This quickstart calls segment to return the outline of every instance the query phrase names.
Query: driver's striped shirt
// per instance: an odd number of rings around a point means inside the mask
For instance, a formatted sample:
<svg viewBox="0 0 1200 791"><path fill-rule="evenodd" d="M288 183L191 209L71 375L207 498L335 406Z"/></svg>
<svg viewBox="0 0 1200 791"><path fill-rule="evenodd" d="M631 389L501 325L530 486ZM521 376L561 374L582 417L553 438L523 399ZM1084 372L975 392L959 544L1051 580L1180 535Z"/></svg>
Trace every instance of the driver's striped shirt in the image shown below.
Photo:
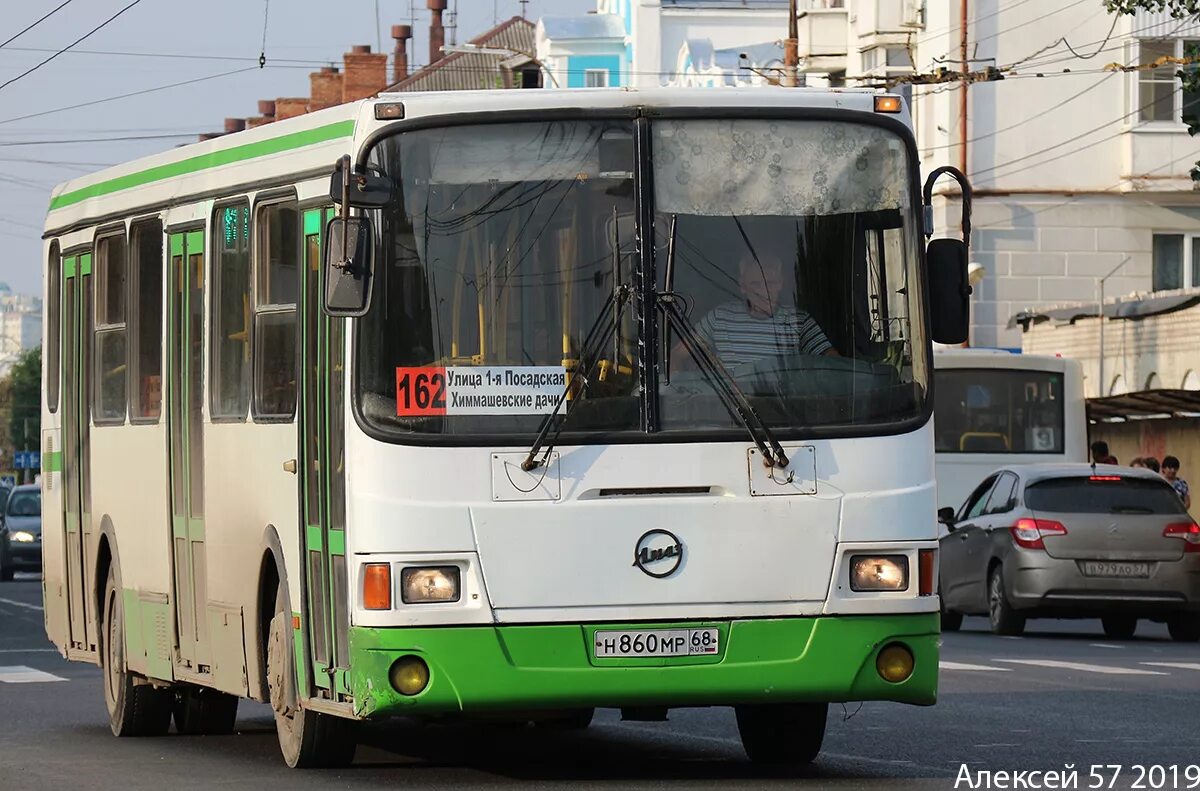
<svg viewBox="0 0 1200 791"><path fill-rule="evenodd" d="M822 355L833 347L822 329L809 313L790 306L780 307L773 315L762 317L751 315L744 302L730 302L715 307L697 323L697 329L712 345L717 354L726 365L736 365L755 362L769 357L794 354Z"/></svg>

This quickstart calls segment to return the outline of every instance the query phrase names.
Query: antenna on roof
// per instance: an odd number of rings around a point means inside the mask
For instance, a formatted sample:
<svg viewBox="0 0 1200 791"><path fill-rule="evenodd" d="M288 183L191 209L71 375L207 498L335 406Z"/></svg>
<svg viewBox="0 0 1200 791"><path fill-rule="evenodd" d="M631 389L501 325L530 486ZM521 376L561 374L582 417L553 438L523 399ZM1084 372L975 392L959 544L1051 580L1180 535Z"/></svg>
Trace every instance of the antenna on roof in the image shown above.
<svg viewBox="0 0 1200 791"><path fill-rule="evenodd" d="M448 35L450 45L456 45L457 19L458 14L457 9L457 0L451 0L451 7L447 13L444 27Z"/></svg>
<svg viewBox="0 0 1200 791"><path fill-rule="evenodd" d="M519 0L521 7L521 16L524 20L527 16L527 6L530 0Z"/></svg>

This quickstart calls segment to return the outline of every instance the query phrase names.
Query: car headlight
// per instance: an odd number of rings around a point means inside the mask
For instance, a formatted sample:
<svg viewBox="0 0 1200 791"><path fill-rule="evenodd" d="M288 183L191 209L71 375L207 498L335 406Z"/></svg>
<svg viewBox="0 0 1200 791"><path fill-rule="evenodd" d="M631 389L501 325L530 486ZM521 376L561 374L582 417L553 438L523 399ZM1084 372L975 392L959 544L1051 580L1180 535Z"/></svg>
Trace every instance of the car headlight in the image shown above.
<svg viewBox="0 0 1200 791"><path fill-rule="evenodd" d="M908 589L908 558L903 555L856 556L851 557L850 588L854 591L902 591Z"/></svg>
<svg viewBox="0 0 1200 791"><path fill-rule="evenodd" d="M26 531L15 531L11 536L13 541L21 543L30 543L36 540L35 536L31 533Z"/></svg>
<svg viewBox="0 0 1200 791"><path fill-rule="evenodd" d="M445 566L441 567L412 567L403 569L401 575L401 585L402 599L404 603L429 603L458 601L460 596L460 569L455 566Z"/></svg>

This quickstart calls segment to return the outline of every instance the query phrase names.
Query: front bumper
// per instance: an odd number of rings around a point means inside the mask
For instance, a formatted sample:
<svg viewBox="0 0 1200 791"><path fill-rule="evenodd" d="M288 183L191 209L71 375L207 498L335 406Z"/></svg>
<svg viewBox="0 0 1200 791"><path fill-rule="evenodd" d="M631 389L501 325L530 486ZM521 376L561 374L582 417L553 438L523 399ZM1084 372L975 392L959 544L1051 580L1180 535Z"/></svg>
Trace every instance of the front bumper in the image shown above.
<svg viewBox="0 0 1200 791"><path fill-rule="evenodd" d="M765 619L704 622L583 625L520 625L508 626L351 628L351 685L357 714L363 717L401 714L494 712L589 707L661 706L672 707L783 702L884 700L926 705L936 703L939 629L938 614ZM592 657L592 633L596 628L615 629L700 627L713 626L721 631L721 649L718 655L667 658L599 659ZM393 690L387 675L394 660L405 655L419 655L430 667L430 682L422 693L408 698ZM892 642L904 643L916 659L913 675L901 683L886 682L876 671L877 652Z"/></svg>
<svg viewBox="0 0 1200 791"><path fill-rule="evenodd" d="M1090 577L1083 574L1076 559L1052 558L1044 552L1019 552L1016 563L1006 563L1004 570L1010 602L1016 609L1046 615L1079 616L1100 616L1120 613L1142 617L1153 617L1182 612L1200 612L1200 554L1185 554L1179 560L1151 561L1151 576L1144 578Z"/></svg>
<svg viewBox="0 0 1200 791"><path fill-rule="evenodd" d="M20 542L10 541L8 555L8 560L14 570L40 570L42 566L42 555L41 542Z"/></svg>

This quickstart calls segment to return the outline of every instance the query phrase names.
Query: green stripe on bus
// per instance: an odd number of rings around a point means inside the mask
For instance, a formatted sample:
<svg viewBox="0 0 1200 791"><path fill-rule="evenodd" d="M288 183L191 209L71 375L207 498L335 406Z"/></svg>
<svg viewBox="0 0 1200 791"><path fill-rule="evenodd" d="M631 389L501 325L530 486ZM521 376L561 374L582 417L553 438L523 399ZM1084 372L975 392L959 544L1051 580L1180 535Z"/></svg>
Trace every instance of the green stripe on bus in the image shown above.
<svg viewBox="0 0 1200 791"><path fill-rule="evenodd" d="M57 196L50 201L50 211L58 210L85 200L183 175L346 137L353 135L355 121L346 120L319 127L192 157L176 162L158 166L91 185Z"/></svg>
<svg viewBox="0 0 1200 791"><path fill-rule="evenodd" d="M170 237L170 256L183 256L183 242L184 236L181 234L172 234Z"/></svg>
<svg viewBox="0 0 1200 791"><path fill-rule="evenodd" d="M319 234L321 225L320 220L320 210L305 211L303 217L303 236L309 236Z"/></svg>
<svg viewBox="0 0 1200 791"><path fill-rule="evenodd" d="M86 275L90 275L92 271L92 257L90 253L84 254L79 257L79 273L81 276Z"/></svg>
<svg viewBox="0 0 1200 791"><path fill-rule="evenodd" d="M76 267L76 256L68 256L63 259L64 275L64 279L69 279L74 276Z"/></svg>

